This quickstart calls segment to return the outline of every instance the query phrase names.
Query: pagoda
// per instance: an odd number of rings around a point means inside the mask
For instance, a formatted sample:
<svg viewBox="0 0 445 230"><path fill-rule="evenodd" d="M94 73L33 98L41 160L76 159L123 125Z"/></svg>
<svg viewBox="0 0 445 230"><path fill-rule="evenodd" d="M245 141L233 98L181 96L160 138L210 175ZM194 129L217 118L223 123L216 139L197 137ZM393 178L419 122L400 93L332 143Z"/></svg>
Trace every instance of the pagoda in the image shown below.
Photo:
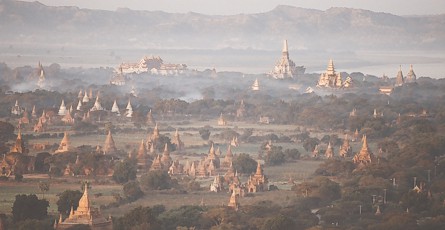
<svg viewBox="0 0 445 230"><path fill-rule="evenodd" d="M239 195L236 194L235 190L233 190L233 193L232 191L231 196L229 200L228 207L230 207L234 209L236 211L238 211L240 205L238 199Z"/></svg>
<svg viewBox="0 0 445 230"><path fill-rule="evenodd" d="M241 102L239 106L239 107L236 112L236 116L237 118L241 118L246 116L246 107L244 103L244 100L241 100Z"/></svg>
<svg viewBox="0 0 445 230"><path fill-rule="evenodd" d="M176 131L173 137L172 143L176 145L176 151L178 152L182 152L184 149L184 142L182 142L181 138L180 140L180 136L179 133L177 128Z"/></svg>
<svg viewBox="0 0 445 230"><path fill-rule="evenodd" d="M165 143L165 145L163 153L161 158L161 162L163 166L168 167L170 166L172 162L172 158L171 158L167 143Z"/></svg>
<svg viewBox="0 0 445 230"><path fill-rule="evenodd" d="M115 153L117 152L117 149L111 133L111 130L109 130L105 142L103 149L104 154Z"/></svg>
<svg viewBox="0 0 445 230"><path fill-rule="evenodd" d="M115 99L114 102L112 106L111 111L112 113L116 113L119 117L120 115L120 111L116 101Z"/></svg>
<svg viewBox="0 0 445 230"><path fill-rule="evenodd" d="M231 149L231 145L228 145L226 154L223 161L222 160L221 167L222 167L226 168L231 166L232 164L233 158L233 154Z"/></svg>
<svg viewBox="0 0 445 230"><path fill-rule="evenodd" d="M131 118L133 114L133 109L131 103L131 101L130 98L126 107L126 111L125 115L127 118Z"/></svg>
<svg viewBox="0 0 445 230"><path fill-rule="evenodd" d="M213 161L215 167L218 168L220 167L220 160L218 156L216 154L213 143L212 144L207 157L206 160L206 164L209 165L210 165L210 162Z"/></svg>
<svg viewBox="0 0 445 230"><path fill-rule="evenodd" d="M147 165L146 153L146 149L145 145L144 140L141 140L141 143L138 150L136 158L137 158L137 166L139 171L146 171Z"/></svg>
<svg viewBox="0 0 445 230"><path fill-rule="evenodd" d="M16 100L15 104L11 109L11 114L13 115L20 116L22 114L23 110L19 105L18 100Z"/></svg>
<svg viewBox="0 0 445 230"><path fill-rule="evenodd" d="M66 124L74 124L75 121L71 114L71 112L67 111L63 118L60 120L62 121Z"/></svg>
<svg viewBox="0 0 445 230"><path fill-rule="evenodd" d="M82 105L82 101L80 100L79 99L78 104L76 108L77 111L81 111Z"/></svg>
<svg viewBox="0 0 445 230"><path fill-rule="evenodd" d="M63 116L67 113L67 109L65 105L65 104L63 99L59 108L58 115Z"/></svg>
<svg viewBox="0 0 445 230"><path fill-rule="evenodd" d="M91 111L101 111L105 109L101 106L99 99L99 94L97 94L95 102L93 106L90 110Z"/></svg>
<svg viewBox="0 0 445 230"><path fill-rule="evenodd" d="M255 80L252 86L251 87L252 91L259 91L260 89L260 87L258 79L255 79Z"/></svg>
<svg viewBox="0 0 445 230"><path fill-rule="evenodd" d="M37 114L36 109L34 104L31 114L32 119L33 119L37 118Z"/></svg>
<svg viewBox="0 0 445 230"><path fill-rule="evenodd" d="M274 68L269 74L271 76L276 79L280 79L293 78L297 76L299 74L304 74L305 69L302 65L297 67L293 61L289 59L288 45L287 40L283 40L283 46L281 58L278 60Z"/></svg>
<svg viewBox="0 0 445 230"><path fill-rule="evenodd" d="M340 73L336 73L333 60L331 59L330 58L326 72L321 74L319 80L317 84L317 87L334 88L339 88L343 87L343 85L342 78Z"/></svg>
<svg viewBox="0 0 445 230"><path fill-rule="evenodd" d="M147 114L147 122L146 120L147 125L152 125L156 124L155 120L152 114L152 111L151 108Z"/></svg>
<svg viewBox="0 0 445 230"><path fill-rule="evenodd" d="M22 139L21 130L19 129L16 140L15 144L11 147L10 152L15 153L26 153L25 144L24 146L24 141Z"/></svg>
<svg viewBox="0 0 445 230"><path fill-rule="evenodd" d="M84 97L82 99L83 104L84 103L88 103L90 99L89 98L87 94L87 92L85 89Z"/></svg>
<svg viewBox="0 0 445 230"><path fill-rule="evenodd" d="M334 154L334 151L332 146L330 142L329 141L327 148L325 152L325 157L329 159L332 158L333 158Z"/></svg>
<svg viewBox="0 0 445 230"><path fill-rule="evenodd" d="M416 82L417 78L416 80L416 74L415 74L413 69L413 65L410 65L410 69L406 77L406 82L409 83Z"/></svg>
<svg viewBox="0 0 445 230"><path fill-rule="evenodd" d="M361 150L354 156L352 160L353 160L354 163L360 166L368 165L368 164L372 163L373 153L369 150L366 136L365 134L362 139L363 143Z"/></svg>
<svg viewBox="0 0 445 230"><path fill-rule="evenodd" d="M267 179L263 173L262 168L260 162L258 162L257 165L256 173L255 174L250 176L246 186L249 193L254 193L268 190L268 183Z"/></svg>
<svg viewBox="0 0 445 230"><path fill-rule="evenodd" d="M68 133L66 132L64 132L64 136L58 148L55 152L56 153L62 153L67 152L72 150L71 142L70 142Z"/></svg>
<svg viewBox="0 0 445 230"><path fill-rule="evenodd" d="M163 167L160 156L158 154L155 159L152 162L152 164L150 168L150 171L162 170L163 168Z"/></svg>
<svg viewBox="0 0 445 230"><path fill-rule="evenodd" d="M90 229L105 230L113 230L113 224L111 218L105 218L101 215L100 210L91 206L88 190L88 186L85 185L84 193L80 199L77 209L75 211L72 206L69 217L62 221L62 217L61 215L59 221L56 220L53 227L57 230L62 230L74 228L81 225L88 225Z"/></svg>
<svg viewBox="0 0 445 230"><path fill-rule="evenodd" d="M45 87L46 78L45 77L45 73L43 67L39 61L38 65L39 71L39 78L37 84L38 87L42 89L43 88Z"/></svg>
<svg viewBox="0 0 445 230"><path fill-rule="evenodd" d="M350 145L348 135L346 134L344 139L343 142L342 146L340 148L339 155L342 157L348 157L351 153L351 149L352 149Z"/></svg>
<svg viewBox="0 0 445 230"><path fill-rule="evenodd" d="M219 118L218 119L217 124L220 126L226 126L227 124L227 122L224 118L223 114L221 113Z"/></svg>
<svg viewBox="0 0 445 230"><path fill-rule="evenodd" d="M399 70L396 77L395 84L396 87L401 86L405 83L405 82L402 71L401 66L400 64Z"/></svg>

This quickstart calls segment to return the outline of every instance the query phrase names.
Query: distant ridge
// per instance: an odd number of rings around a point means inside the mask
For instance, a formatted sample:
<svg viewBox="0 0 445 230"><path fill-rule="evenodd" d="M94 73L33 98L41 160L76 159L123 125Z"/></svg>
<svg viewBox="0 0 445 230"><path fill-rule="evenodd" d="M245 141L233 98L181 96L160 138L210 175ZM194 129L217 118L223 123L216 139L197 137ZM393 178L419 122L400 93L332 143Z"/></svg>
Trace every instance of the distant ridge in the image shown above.
<svg viewBox="0 0 445 230"><path fill-rule="evenodd" d="M75 7L52 7L36 2L0 1L0 39L2 45L30 44L34 43L42 45L61 45L134 48L219 49L223 48L276 50L282 40L287 37L293 49L305 49L322 50L331 49L353 50L357 49L366 50L441 50L445 49L445 15L412 16L401 16L358 9L342 8L331 8L325 11L280 5L268 12L252 14L242 14L226 16L213 16L194 13L167 13L159 11L140 11L123 8L113 11L82 9Z"/></svg>

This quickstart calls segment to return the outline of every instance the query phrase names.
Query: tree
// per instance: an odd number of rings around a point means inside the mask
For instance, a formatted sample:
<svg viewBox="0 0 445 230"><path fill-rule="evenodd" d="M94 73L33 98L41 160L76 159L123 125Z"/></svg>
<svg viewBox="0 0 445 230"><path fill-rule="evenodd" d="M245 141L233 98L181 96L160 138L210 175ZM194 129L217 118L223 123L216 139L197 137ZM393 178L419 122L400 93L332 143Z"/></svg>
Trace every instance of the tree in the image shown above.
<svg viewBox="0 0 445 230"><path fill-rule="evenodd" d="M0 152L7 152L8 150L8 148L3 144L14 138L14 126L8 122L0 121Z"/></svg>
<svg viewBox="0 0 445 230"><path fill-rule="evenodd" d="M241 153L236 156L233 161L233 165L234 169L241 173L251 174L252 173L256 171L257 166L257 162L253 159L249 155L245 153Z"/></svg>
<svg viewBox="0 0 445 230"><path fill-rule="evenodd" d="M141 186L146 190L161 190L168 189L172 187L172 181L170 177L166 171L160 170L154 170L156 171L151 171L141 176L140 181Z"/></svg>
<svg viewBox="0 0 445 230"><path fill-rule="evenodd" d="M45 197L45 192L49 191L50 187L50 183L46 181L40 181L39 184L39 190L42 192L43 196L43 200Z"/></svg>
<svg viewBox="0 0 445 230"><path fill-rule="evenodd" d="M188 227L195 227L199 228L198 226L199 220L203 211L202 207L198 206L182 206L176 209L172 209L168 211L163 213L160 217L164 225L165 229L177 229L175 228L179 226Z"/></svg>
<svg viewBox="0 0 445 230"><path fill-rule="evenodd" d="M49 206L49 202L43 199L39 200L35 194L28 195L22 194L18 194L15 198L12 209L13 219L15 222L24 220L29 219L35 219L40 220L47 217L47 209Z"/></svg>
<svg viewBox="0 0 445 230"><path fill-rule="evenodd" d="M48 221L46 220L42 220L28 219L16 223L14 227L16 227L13 229L22 230L27 230L31 229L36 230L44 230L51 229L53 228L52 224Z"/></svg>
<svg viewBox="0 0 445 230"><path fill-rule="evenodd" d="M35 164L35 171L38 172L43 173L47 173L49 169L49 165L45 160L51 156L51 154L47 152L41 152L36 155Z"/></svg>
<svg viewBox="0 0 445 230"><path fill-rule="evenodd" d="M134 180L136 177L137 170L136 163L134 160L128 159L122 162L118 162L114 167L113 180L121 184L128 182L130 180Z"/></svg>
<svg viewBox="0 0 445 230"><path fill-rule="evenodd" d="M76 190L65 190L64 192L59 195L59 199L56 203L58 207L58 212L64 214L64 215L68 215L71 209L71 208L76 209L77 209L79 201L83 194L80 191Z"/></svg>
<svg viewBox="0 0 445 230"><path fill-rule="evenodd" d="M139 206L126 214L122 217L113 220L114 229L138 229L135 227L142 227L142 229L150 230L153 229L161 229L160 224L156 217L160 214L153 208Z"/></svg>
<svg viewBox="0 0 445 230"><path fill-rule="evenodd" d="M286 149L284 152L284 153L286 160L296 160L300 158L301 154L298 149Z"/></svg>
<svg viewBox="0 0 445 230"><path fill-rule="evenodd" d="M144 194L141 189L138 182L136 181L129 181L123 185L123 191L128 200L133 201L137 200L138 199L144 195Z"/></svg>
<svg viewBox="0 0 445 230"><path fill-rule="evenodd" d="M280 146L272 146L272 148L268 151L267 151L265 159L265 164L269 166L278 165L280 165L284 163L285 161L285 156L282 150L282 147Z"/></svg>
<svg viewBox="0 0 445 230"><path fill-rule="evenodd" d="M280 215L270 218L267 219L261 229L268 230L272 230L291 229L295 229L295 222L290 218L286 216L283 215Z"/></svg>
<svg viewBox="0 0 445 230"><path fill-rule="evenodd" d="M209 140L210 135L211 133L209 129L205 129L203 128L199 130L199 133L202 139L205 140Z"/></svg>

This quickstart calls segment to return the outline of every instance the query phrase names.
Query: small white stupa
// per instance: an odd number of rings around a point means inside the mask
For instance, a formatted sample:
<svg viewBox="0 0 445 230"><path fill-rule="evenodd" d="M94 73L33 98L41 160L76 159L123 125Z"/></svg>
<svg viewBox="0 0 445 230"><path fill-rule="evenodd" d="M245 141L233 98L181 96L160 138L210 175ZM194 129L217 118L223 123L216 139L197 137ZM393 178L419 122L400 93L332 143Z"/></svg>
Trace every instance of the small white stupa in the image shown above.
<svg viewBox="0 0 445 230"><path fill-rule="evenodd" d="M58 115L63 116L66 114L67 110L63 99L62 102L59 108Z"/></svg>

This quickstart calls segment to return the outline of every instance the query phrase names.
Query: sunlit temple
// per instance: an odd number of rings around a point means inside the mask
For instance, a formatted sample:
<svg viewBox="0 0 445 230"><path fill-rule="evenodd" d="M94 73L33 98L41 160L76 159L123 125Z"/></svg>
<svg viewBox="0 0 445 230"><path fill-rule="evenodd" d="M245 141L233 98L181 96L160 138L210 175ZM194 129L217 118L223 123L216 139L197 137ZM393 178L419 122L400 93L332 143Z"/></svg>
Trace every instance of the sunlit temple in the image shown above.
<svg viewBox="0 0 445 230"><path fill-rule="evenodd" d="M288 45L287 40L283 40L283 46L281 58L278 60L274 68L269 74L271 76L276 79L280 79L293 78L297 76L297 75L301 75L304 74L305 68L302 66L296 66L294 62L290 59L289 58Z"/></svg>
<svg viewBox="0 0 445 230"><path fill-rule="evenodd" d="M317 84L317 87L331 88L348 88L352 86L352 79L348 76L346 80L344 81L342 80L341 73L337 73L335 70L334 63L332 59L330 59L328 65L326 72L321 74L319 80Z"/></svg>
<svg viewBox="0 0 445 230"><path fill-rule="evenodd" d="M59 220L55 220L54 229L59 230L70 229L80 225L87 225L93 230L113 230L113 225L111 217L107 218L102 216L99 209L92 207L91 202L89 196L88 187L89 186L85 185L84 192L82 196L79 201L77 209L75 211L71 206L71 210L69 216L63 220L61 215Z"/></svg>

